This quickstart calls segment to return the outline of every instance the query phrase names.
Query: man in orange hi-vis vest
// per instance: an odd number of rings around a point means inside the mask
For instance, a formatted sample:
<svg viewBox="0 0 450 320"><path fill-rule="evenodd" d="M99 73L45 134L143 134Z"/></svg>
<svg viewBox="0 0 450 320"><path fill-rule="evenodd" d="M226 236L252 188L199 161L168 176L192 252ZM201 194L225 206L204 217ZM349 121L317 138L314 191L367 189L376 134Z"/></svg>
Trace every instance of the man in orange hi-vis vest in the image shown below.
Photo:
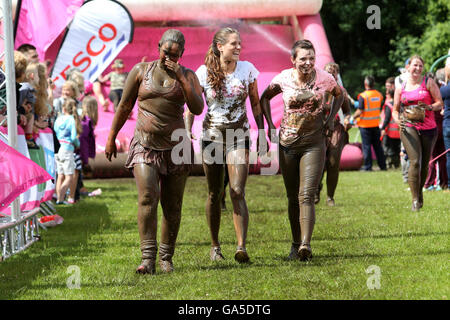
<svg viewBox="0 0 450 320"><path fill-rule="evenodd" d="M374 78L371 76L366 76L364 81L365 91L358 95L358 99L359 105L353 117L358 120L356 122L360 130L362 141L362 145L364 161L363 167L360 169L363 171L372 171L372 159L371 146L373 146L378 164L381 170L386 170L385 156L382 147L380 139L380 127L379 129L381 107L383 100L383 95L378 91L374 89Z"/></svg>

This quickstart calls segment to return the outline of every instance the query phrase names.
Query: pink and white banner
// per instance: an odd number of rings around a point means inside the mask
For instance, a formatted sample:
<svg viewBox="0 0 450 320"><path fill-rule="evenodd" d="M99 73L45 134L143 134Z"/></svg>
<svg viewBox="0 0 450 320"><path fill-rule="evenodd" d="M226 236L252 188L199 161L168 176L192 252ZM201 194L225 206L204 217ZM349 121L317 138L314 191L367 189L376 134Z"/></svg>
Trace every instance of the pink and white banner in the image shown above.
<svg viewBox="0 0 450 320"><path fill-rule="evenodd" d="M38 134L35 138L36 144L42 147L43 149L45 160L45 164L46 170L54 180L56 177L56 168L54 150L53 134L50 128L45 128L47 129L40 130ZM44 194L42 198L41 197L41 202L45 202L51 200L55 191L55 185L52 180L48 180L46 183Z"/></svg>
<svg viewBox="0 0 450 320"><path fill-rule="evenodd" d="M0 185L2 186L0 189L0 211L10 214L9 204L20 195L21 197L21 210L30 210L33 208L26 208L27 203L22 203L22 195L23 195L34 188L37 191L36 185L43 183L52 178L44 169L16 150L12 148L1 139L0 142Z"/></svg>
<svg viewBox="0 0 450 320"><path fill-rule="evenodd" d="M66 78L66 71L75 66L82 71L85 79L92 82L106 69L125 46L132 41L134 29L134 24L130 14L126 8L117 1L109 0L95 0L84 3L77 12L72 22L66 35L57 57L51 75L54 82L57 86L62 86Z"/></svg>
<svg viewBox="0 0 450 320"><path fill-rule="evenodd" d="M22 0L18 2L17 10L20 10L18 16L17 21L15 21L16 28L15 35L15 47L17 49L21 45L25 43L31 44L35 46L41 60L43 60L46 51L53 42L64 30L73 18L76 12L82 4L84 0Z"/></svg>

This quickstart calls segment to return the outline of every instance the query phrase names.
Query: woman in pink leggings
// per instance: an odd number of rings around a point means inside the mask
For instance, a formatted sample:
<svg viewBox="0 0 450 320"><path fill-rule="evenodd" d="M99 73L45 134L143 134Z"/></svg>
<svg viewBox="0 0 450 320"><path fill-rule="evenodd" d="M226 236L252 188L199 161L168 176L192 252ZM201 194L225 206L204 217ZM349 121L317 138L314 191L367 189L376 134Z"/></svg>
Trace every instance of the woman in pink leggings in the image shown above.
<svg viewBox="0 0 450 320"><path fill-rule="evenodd" d="M395 120L401 127L401 132L400 137L410 160L410 165L408 175L408 182L412 196L412 211L418 211L423 205L423 195L422 191L427 175L429 162L432 149L437 137L437 130L433 112L442 109L443 103L439 89L433 79L422 76L424 61L420 56L414 55L409 59L409 63L407 69L409 76L401 87L396 88L394 99L393 116Z"/></svg>

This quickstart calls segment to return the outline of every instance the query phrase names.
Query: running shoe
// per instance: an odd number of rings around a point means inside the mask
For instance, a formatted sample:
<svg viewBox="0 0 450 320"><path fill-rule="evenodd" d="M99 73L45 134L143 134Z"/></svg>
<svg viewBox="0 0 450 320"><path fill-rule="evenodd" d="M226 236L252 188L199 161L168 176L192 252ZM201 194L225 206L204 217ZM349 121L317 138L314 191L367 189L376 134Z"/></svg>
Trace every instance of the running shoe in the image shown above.
<svg viewBox="0 0 450 320"><path fill-rule="evenodd" d="M221 247L219 246L215 246L217 247L212 247L210 253L210 257L212 261L220 261L225 259L221 251Z"/></svg>
<svg viewBox="0 0 450 320"><path fill-rule="evenodd" d="M288 260L298 260L300 258L298 254L298 252L300 244L296 243L292 243L290 253L288 257Z"/></svg>
<svg viewBox="0 0 450 320"><path fill-rule="evenodd" d="M309 244L302 244L300 247L298 252L300 261L307 261L312 259L312 250Z"/></svg>
<svg viewBox="0 0 450 320"><path fill-rule="evenodd" d="M234 257L237 262L241 263L245 263L249 262L250 259L247 253L245 248L241 247L237 247L237 250Z"/></svg>

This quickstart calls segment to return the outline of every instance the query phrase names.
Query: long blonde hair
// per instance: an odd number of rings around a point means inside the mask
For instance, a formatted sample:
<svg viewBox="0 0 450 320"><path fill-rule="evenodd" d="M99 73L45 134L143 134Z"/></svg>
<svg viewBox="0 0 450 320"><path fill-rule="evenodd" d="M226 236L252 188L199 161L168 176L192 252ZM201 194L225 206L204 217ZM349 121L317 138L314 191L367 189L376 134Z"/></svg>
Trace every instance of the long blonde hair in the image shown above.
<svg viewBox="0 0 450 320"><path fill-rule="evenodd" d="M87 96L83 99L82 104L82 113L81 117L83 118L86 116L90 118L92 122L94 127L97 125L98 119L98 105L97 101L94 97L90 96Z"/></svg>
<svg viewBox="0 0 450 320"><path fill-rule="evenodd" d="M80 91L79 93L78 85L75 81L71 80L68 80L64 82L63 87L67 87L68 86L72 89L74 96L70 98L77 99L80 95Z"/></svg>
<svg viewBox="0 0 450 320"><path fill-rule="evenodd" d="M25 74L28 62L24 54L20 52L15 50L14 53L14 58L15 72L16 80L20 78Z"/></svg>
<svg viewBox="0 0 450 320"><path fill-rule="evenodd" d="M72 68L67 78L67 79L76 83L78 88L79 94L81 95L85 93L84 77L82 72L78 69L76 68Z"/></svg>
<svg viewBox="0 0 450 320"><path fill-rule="evenodd" d="M64 113L64 109L68 114L73 116L75 120L76 126L76 131L79 136L82 132L82 127L80 119L78 115L77 108L77 103L75 99L71 98L66 98L62 106L63 111Z"/></svg>
<svg viewBox="0 0 450 320"><path fill-rule="evenodd" d="M47 90L48 84L46 75L47 69L45 65L41 63L29 63L26 69L26 74L32 73L38 76L38 85L34 87L35 91L36 100L35 105L35 113L40 116L45 116L49 114L48 101L48 94Z"/></svg>
<svg viewBox="0 0 450 320"><path fill-rule="evenodd" d="M207 81L216 92L219 98L223 95L221 93L225 78L225 74L221 67L220 60L220 52L218 49L217 44L219 43L223 45L227 43L228 39L231 34L235 34L239 35L239 32L237 30L230 27L225 27L216 32L213 38L212 43L209 48L205 58L205 64L207 68Z"/></svg>

